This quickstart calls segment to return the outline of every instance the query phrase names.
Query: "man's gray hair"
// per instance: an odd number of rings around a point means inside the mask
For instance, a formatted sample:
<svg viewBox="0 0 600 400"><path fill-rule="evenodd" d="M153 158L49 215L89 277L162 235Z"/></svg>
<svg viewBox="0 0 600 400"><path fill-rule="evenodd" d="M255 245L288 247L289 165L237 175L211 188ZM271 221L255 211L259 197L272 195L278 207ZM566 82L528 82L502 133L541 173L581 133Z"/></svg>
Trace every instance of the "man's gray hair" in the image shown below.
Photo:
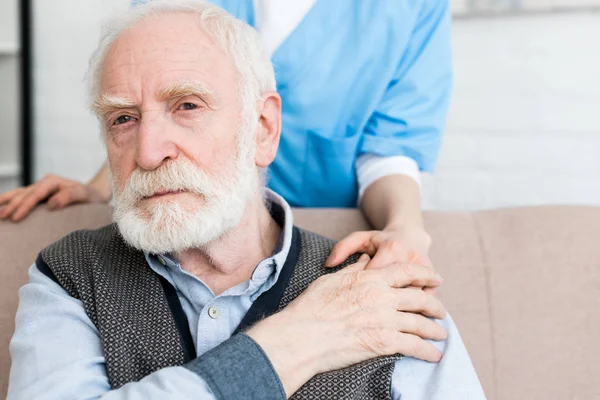
<svg viewBox="0 0 600 400"><path fill-rule="evenodd" d="M199 27L230 57L238 74L238 85L243 116L251 118L255 113L257 101L263 93L276 90L276 85L273 67L261 44L257 32L250 26L234 17L222 9L203 0L155 0L128 10L108 20L104 27L98 47L91 57L87 77L89 85L89 100L91 105L99 98L103 63L108 52L112 45L120 35L148 16L170 13L188 13L195 14L198 18Z"/></svg>

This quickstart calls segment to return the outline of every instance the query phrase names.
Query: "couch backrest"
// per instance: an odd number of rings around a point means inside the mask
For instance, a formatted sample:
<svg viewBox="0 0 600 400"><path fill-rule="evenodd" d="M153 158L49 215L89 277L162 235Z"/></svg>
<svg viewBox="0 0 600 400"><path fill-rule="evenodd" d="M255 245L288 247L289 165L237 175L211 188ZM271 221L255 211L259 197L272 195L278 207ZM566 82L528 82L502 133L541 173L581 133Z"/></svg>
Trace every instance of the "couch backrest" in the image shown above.
<svg viewBox="0 0 600 400"><path fill-rule="evenodd" d="M436 267L445 278L445 283L438 293L457 323L488 397L494 399L580 398L585 399L600 398L600 385L596 384L600 371L600 345L597 340L600 324L600 207L534 207L466 213L425 213L426 227L433 239L431 257ZM101 205L73 206L60 212L48 212L41 207L20 225L0 221L0 306L0 399L5 396L10 365L8 343L14 329L14 315L18 302L17 289L27 281L27 271L40 249L73 230L98 227L109 222L109 207ZM358 211L347 209L328 210L298 209L294 211L297 225L337 239L355 230L367 229L367 225Z"/></svg>

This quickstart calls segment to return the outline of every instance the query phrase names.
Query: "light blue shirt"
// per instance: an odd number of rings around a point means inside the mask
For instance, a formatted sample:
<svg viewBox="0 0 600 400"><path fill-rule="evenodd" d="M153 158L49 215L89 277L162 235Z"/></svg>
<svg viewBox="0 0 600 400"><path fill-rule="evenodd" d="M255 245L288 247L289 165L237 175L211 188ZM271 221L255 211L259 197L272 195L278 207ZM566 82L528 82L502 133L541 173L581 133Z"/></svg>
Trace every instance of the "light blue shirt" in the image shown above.
<svg viewBox="0 0 600 400"><path fill-rule="evenodd" d="M169 367L149 375L139 382L130 383L116 390L111 390L107 375L104 355L98 330L86 314L82 302L72 297L63 289L33 265L29 271L30 282L19 290L20 300L16 318L16 331L10 343L12 362L8 399L72 399L76 398L95 399L215 399L210 389L202 378L184 367ZM285 212L280 246L275 254L259 263L250 280L227 290L217 297L204 282L183 270L174 257L147 255L146 259L151 268L166 279L175 287L187 319L198 356L222 343L231 336L256 298L276 282L289 250L292 236L293 216L287 203L279 196L269 190L268 198L282 206ZM440 363L430 363L406 357L396 363L392 379L392 394L394 399L484 399L484 393L453 320L449 317L439 322L448 332L448 340L434 343L444 355Z"/></svg>
<svg viewBox="0 0 600 400"><path fill-rule="evenodd" d="M414 159L422 171L432 172L437 160L452 88L452 76L450 34L450 6L448 0L317 0L313 7L272 56L277 82L277 89L282 98L282 133L277 157L269 169L269 187L284 197L294 207L356 207L358 192L355 162L363 154L382 156L404 156ZM209 0L254 27L256 19L253 0ZM135 0L134 4L144 3L149 0Z"/></svg>

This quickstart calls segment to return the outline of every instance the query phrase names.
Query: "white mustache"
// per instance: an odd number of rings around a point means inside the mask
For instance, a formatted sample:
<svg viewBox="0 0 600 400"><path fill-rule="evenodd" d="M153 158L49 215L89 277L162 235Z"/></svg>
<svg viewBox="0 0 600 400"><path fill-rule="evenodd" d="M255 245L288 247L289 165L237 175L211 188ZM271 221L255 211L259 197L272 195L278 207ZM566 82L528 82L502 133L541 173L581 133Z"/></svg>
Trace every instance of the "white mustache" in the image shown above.
<svg viewBox="0 0 600 400"><path fill-rule="evenodd" d="M131 174L123 190L119 193L115 191L116 200L126 202L130 204L135 204L144 198L152 196L159 192L173 192L184 191L204 196L208 196L214 192L214 184L212 179L196 165L187 159L182 159L177 161L169 161L153 171L145 171L138 168Z"/></svg>

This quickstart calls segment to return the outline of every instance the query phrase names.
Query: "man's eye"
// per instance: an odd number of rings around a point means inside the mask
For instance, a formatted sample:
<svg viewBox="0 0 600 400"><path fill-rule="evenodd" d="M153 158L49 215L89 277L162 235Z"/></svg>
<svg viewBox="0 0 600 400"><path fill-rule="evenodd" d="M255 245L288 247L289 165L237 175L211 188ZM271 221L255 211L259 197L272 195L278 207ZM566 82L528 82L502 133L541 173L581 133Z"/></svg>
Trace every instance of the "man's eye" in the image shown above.
<svg viewBox="0 0 600 400"><path fill-rule="evenodd" d="M183 104L179 105L178 110L191 110L196 109L199 107L196 105L197 104L185 102L187 103L181 103Z"/></svg>
<svg viewBox="0 0 600 400"><path fill-rule="evenodd" d="M115 120L114 125L119 125L124 124L128 122L133 120L133 117L126 115L124 115L119 117Z"/></svg>

